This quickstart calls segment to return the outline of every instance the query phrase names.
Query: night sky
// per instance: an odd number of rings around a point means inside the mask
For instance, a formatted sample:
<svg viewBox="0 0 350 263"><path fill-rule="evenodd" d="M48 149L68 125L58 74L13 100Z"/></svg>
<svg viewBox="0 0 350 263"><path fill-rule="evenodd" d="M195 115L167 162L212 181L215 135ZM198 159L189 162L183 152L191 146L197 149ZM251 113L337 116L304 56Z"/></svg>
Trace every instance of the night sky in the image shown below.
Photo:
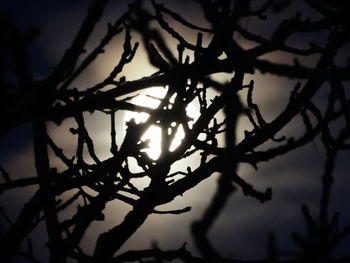
<svg viewBox="0 0 350 263"><path fill-rule="evenodd" d="M291 236L292 231L304 235L306 230L305 222L301 213L301 205L308 205L312 214L317 216L322 188L321 180L326 152L318 136L312 143L266 163L260 163L257 170L246 164L241 164L237 172L257 189L264 191L267 187L271 187L273 192L272 200L262 204L253 198L246 196L238 189L232 196L210 232L209 236L214 246L225 257L249 260L263 258L266 254L266 246L269 234L275 234L278 254L283 258L293 256L299 251ZM10 17L19 29L35 35L28 49L31 69L35 78L40 79L50 74L76 33L91 1L43 1L6 0L1 3L0 18ZM195 246L190 233L190 225L194 220L199 219L215 192L217 175L214 174L194 189L175 199L169 207L181 208L187 206L193 207L190 212L179 215L151 215L146 222L127 242L119 252L131 249L149 249L155 241L162 249L177 249L186 241L188 248L196 254ZM35 176L31 127L28 123L13 128L0 138L0 164L14 178L30 177ZM267 121L272 120L287 103L290 92L297 81L257 72L253 75L246 75L246 83L251 79L255 80L254 99ZM339 153L334 173L335 181L331 191L330 214L340 210L340 228L350 223L350 211L348 201L350 199L349 154L345 151ZM114 40L106 51L74 84L79 90L100 82L117 62L121 54L122 35ZM105 222L95 222L85 236L81 247L92 254L98 233L107 230L121 221L130 207L116 201L108 204L104 212L106 216ZM247 28L267 38L279 21L297 10L312 17L318 17L298 1L296 1L281 13L272 13L264 24L253 19L242 22ZM87 126L92 132L98 154L107 159L109 142L104 139L109 133L107 120L99 113L87 117ZM34 186L23 189L8 191L0 196L0 204L7 212L11 219L15 220L24 202L35 191ZM105 32L107 22L112 22L125 11L129 1L110 1L101 20L87 45L87 50L91 49ZM141 47L132 63L125 68L124 74L128 80L150 75L156 71L149 63ZM50 122L48 126L50 133L67 154L74 154L73 138L67 130L75 123L68 119L60 127ZM190 1L163 1L170 7L194 23L203 24L203 18L199 13L199 7ZM45 227L42 222L31 236L38 257L45 261L48 251L44 248L46 240ZM313 35L301 34L289 40L291 44L302 47L312 41L324 43L324 31ZM301 118L297 117L277 135L291 134L297 136L302 134L304 130ZM334 250L334 256L344 256L349 254L350 236ZM265 57L283 63L293 63L293 59L285 54L276 52ZM313 101L320 106L327 100L328 90L325 86ZM249 127L248 120L241 118L238 133L238 139L244 139L243 131ZM338 56L339 65L343 64L350 55L345 48ZM312 66L317 62L318 57L299 58L302 63ZM125 128L122 123L117 132L118 139L120 144ZM215 77L222 82L228 80L233 76L223 74ZM184 35L190 42L195 43L195 37L184 31ZM246 48L254 44L240 39L242 46ZM0 216L1 229L6 229L6 221ZM134 34L131 42L140 41L140 35ZM116 117L122 121L126 114L122 113ZM61 165L52 158L52 165ZM188 161L198 163L197 159ZM189 164L179 164L184 167ZM168 43L172 43L168 37Z"/></svg>

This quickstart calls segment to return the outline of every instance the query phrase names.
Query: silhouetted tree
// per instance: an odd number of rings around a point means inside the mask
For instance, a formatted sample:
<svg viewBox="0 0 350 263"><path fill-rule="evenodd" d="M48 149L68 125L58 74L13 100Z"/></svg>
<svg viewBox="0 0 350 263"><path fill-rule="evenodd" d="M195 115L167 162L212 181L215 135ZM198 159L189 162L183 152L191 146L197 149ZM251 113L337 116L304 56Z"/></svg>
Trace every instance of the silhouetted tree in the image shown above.
<svg viewBox="0 0 350 263"><path fill-rule="evenodd" d="M66 262L69 258L82 262L143 262L147 259L157 262L178 259L184 262L244 262L237 259L224 258L214 247L207 234L233 192L238 190L262 203L272 198L272 189L258 190L239 175L237 168L240 163L247 163L258 169L259 163L269 161L310 143L320 135L326 151L319 214L315 218L305 205L302 210L307 226L307 236L293 233L293 238L300 247L300 254L287 262L331 262L331 251L350 231L350 224L342 229L338 228L338 214L329 215L329 202L337 153L349 149L350 105L345 82L349 80L350 63L337 64L336 56L349 56L345 48L350 38L350 22L345 1L328 1L306 0L301 1L317 14L309 17L293 14L281 21L263 35L247 26L247 19L263 20L289 8L292 1L210 0L196 1L207 25L200 25L193 21L188 21L180 14L153 0L147 8L141 0L130 4L128 10L107 27L107 31L95 48L85 53L86 44L105 8L107 0L94 0L77 34L59 62L49 75L40 80L33 76L27 56L27 48L35 32L20 32L9 19L1 19L2 42L1 94L2 136L16 125L31 122L37 176L28 178L19 178L7 173L3 163L0 193L33 185L38 187L34 195L25 203L16 220L3 229L0 248L2 260L9 263L16 254L22 254L30 261L37 262L29 240L27 253L20 246L41 221L45 221L48 238L49 262ZM192 256L185 246L169 251L163 251L156 246L152 249L117 253L120 248L146 220L149 215L156 213L180 214L189 211L190 207L177 210L159 211L155 207L169 203L213 174L219 175L216 194L202 217L192 224L192 233L201 257ZM287 105L268 122L253 98L255 83L249 80L256 71L288 78L295 88L291 91ZM101 54L112 39L124 33L123 51L119 61L104 80L93 86L76 87L75 81ZM109 231L99 234L93 254L89 255L80 248L81 240L93 221L105 219L104 209L107 203L119 199L132 207L121 223L112 227ZM87 113L101 112L110 118L110 157L104 159L94 148L95 141L89 135L95 132L86 125ZM52 122L59 126L67 118L73 119L76 125L68 130L77 137L77 146L73 158L68 157L65 152L48 133L47 124ZM157 69L154 74L135 80L128 80L122 75L124 67L134 59L141 45L145 49L150 63ZM144 150L149 146L140 138L152 126L161 127L161 153L158 159L151 159ZM166 88L166 95L159 99L159 105L154 109L145 105L136 105L132 100L149 87ZM291 134L278 135L296 116L301 116L305 127L303 134L295 139ZM294 65L275 62L266 55L281 50L288 58L312 58L316 63L312 66L296 59ZM147 121L138 123L133 118L125 124L115 114L121 111L143 112L149 114ZM199 161L198 166L176 171L171 170L173 164L195 155ZM271 234L267 258L253 262L281 262ZM305 47L288 40L300 33L310 37L310 45ZM247 118L251 125L239 141L238 118ZM178 129L183 129L184 137L177 148L169 150ZM200 116L195 119L188 116L186 109L192 103L198 105ZM327 103L315 103L314 97L322 90L329 90ZM57 169L50 162L49 148L64 165L65 169ZM149 178L149 184L141 190L132 183L135 178ZM187 40L183 31L176 29L175 24L180 25L197 38L195 44ZM59 216L79 202L70 219L60 220ZM212 76L216 73L227 73L232 75L227 81L216 81ZM116 129L127 126L121 145L117 143ZM64 193L70 193L69 198L63 202L57 198ZM139 172L129 166L131 158L136 162ZM323 32L323 39L311 37L314 32ZM141 44L133 40L133 34L141 36ZM87 189L93 189L97 194L93 195ZM336 261L347 262L345 257ZM2 210L3 216L8 219L7 214Z"/></svg>

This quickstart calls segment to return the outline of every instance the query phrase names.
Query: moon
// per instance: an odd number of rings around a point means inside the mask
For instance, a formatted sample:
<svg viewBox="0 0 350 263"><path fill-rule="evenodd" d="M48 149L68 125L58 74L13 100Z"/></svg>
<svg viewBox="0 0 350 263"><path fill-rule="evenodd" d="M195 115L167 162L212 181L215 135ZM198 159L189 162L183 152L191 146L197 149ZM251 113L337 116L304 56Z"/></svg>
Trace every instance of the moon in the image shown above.
<svg viewBox="0 0 350 263"><path fill-rule="evenodd" d="M157 108L160 103L161 99L163 99L167 92L167 89L163 87L154 87L148 89L133 99L132 102L137 105L149 107L154 109ZM149 140L149 148L144 149L143 151L146 152L151 159L156 160L158 159L161 153L161 128L153 125L148 128L146 132L142 135L141 140L144 141ZM126 130L126 123L134 117L135 123L141 123L145 122L149 118L149 114L127 111L124 118L124 130ZM181 143L184 136L184 131L182 125L179 125L177 131L169 149L170 151L174 151ZM199 112L198 108L195 103L191 103L186 107L186 112L187 116L191 118L193 122L197 120L199 116Z"/></svg>

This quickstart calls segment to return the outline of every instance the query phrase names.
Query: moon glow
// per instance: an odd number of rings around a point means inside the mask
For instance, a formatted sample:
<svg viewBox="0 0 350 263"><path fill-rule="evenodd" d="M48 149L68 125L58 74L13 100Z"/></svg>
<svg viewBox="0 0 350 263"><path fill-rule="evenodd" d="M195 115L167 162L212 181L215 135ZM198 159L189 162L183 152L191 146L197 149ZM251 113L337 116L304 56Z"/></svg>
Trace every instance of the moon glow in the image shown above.
<svg viewBox="0 0 350 263"><path fill-rule="evenodd" d="M150 158L154 160L158 159L161 153L161 128L155 125L151 125L142 136L140 140L144 141L148 140L148 148L142 150L147 153ZM154 109L158 107L162 98L166 95L167 89L161 88L150 88L133 99L132 104L149 107ZM147 121L150 116L146 113L142 113L127 111L124 118L124 122L125 124L132 119L134 119L136 123L142 123ZM176 149L181 143L185 135L182 125L178 125L177 131L171 144L169 150L172 151ZM197 108L194 103L190 103L186 109L186 115L195 121L199 116L199 112Z"/></svg>

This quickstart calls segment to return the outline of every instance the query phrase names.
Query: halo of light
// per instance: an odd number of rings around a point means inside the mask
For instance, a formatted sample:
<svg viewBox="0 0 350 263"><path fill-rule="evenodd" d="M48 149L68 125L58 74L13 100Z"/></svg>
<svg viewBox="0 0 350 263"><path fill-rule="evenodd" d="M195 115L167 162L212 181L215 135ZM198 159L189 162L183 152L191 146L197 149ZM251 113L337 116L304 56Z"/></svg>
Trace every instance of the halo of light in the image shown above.
<svg viewBox="0 0 350 263"><path fill-rule="evenodd" d="M142 135L141 140L144 141L149 140L149 147L143 150L148 156L154 160L158 159L161 153L161 128L157 126L153 125L148 128L146 132ZM166 94L167 90L166 88L155 87L146 90L146 91L140 94L131 101L137 105L149 107L155 109L159 104ZM126 123L133 118L136 123L141 123L145 122L149 118L149 114L127 111L124 117L124 121L125 125L124 130L126 130ZM181 143L184 136L184 130L182 125L178 125L177 131L169 149L170 151L174 151ZM191 118L195 121L199 116L199 112L196 106L191 102L186 109L187 116Z"/></svg>

